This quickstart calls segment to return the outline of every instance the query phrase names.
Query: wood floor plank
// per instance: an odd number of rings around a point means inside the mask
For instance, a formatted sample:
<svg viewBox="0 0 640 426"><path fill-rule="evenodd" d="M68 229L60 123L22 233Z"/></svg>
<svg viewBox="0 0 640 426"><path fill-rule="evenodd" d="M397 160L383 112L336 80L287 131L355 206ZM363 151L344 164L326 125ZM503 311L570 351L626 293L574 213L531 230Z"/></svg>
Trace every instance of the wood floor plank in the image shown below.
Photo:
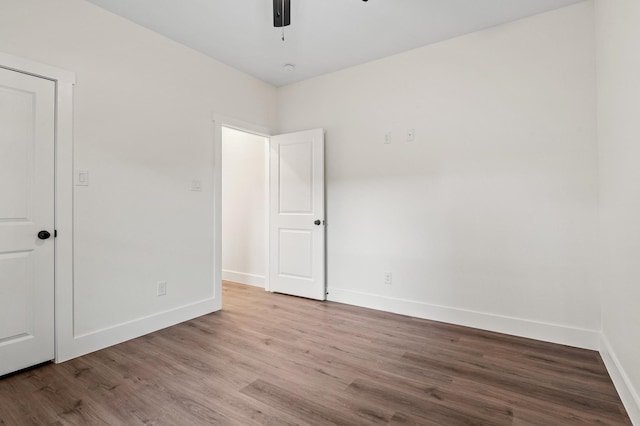
<svg viewBox="0 0 640 426"><path fill-rule="evenodd" d="M346 411L340 412L331 409L317 402L312 399L304 398L290 391L260 379L259 379L241 390L241 392L293 416L298 418L308 424L320 425L329 424L367 424L366 420L358 418L353 412Z"/></svg>
<svg viewBox="0 0 640 426"><path fill-rule="evenodd" d="M57 365L47 365L0 379L0 425L209 425L445 425L631 425L598 352L591 351L335 303L322 302L269 293L257 288L227 282L223 284L223 310Z"/></svg>
<svg viewBox="0 0 640 426"><path fill-rule="evenodd" d="M533 396L521 391L512 391L499 386L493 386L475 382L465 378L461 377L455 379L450 388L453 392L472 395L480 401L501 402L508 404L514 412L514 425L538 425L542 426L555 425L583 425L588 424L617 425L630 425L629 420L624 418L617 420L611 420L597 414L594 415L563 405L559 400L557 404L539 400Z"/></svg>
<svg viewBox="0 0 640 426"><path fill-rule="evenodd" d="M425 388L422 396L406 392L397 386L389 386L364 380L357 380L352 383L347 391L359 395L364 395L380 404L388 404L398 411L429 419L435 419L443 424L452 425L485 424L506 425L512 424L512 412L508 407L490 403L478 404L469 404L469 398L465 401L457 396L437 388Z"/></svg>
<svg viewBox="0 0 640 426"><path fill-rule="evenodd" d="M435 369L447 371L452 375L462 377L491 386L497 386L515 392L521 392L551 404L560 403L577 410L601 415L605 418L620 419L618 405L598 398L599 395L587 395L591 393L588 388L583 388L579 395L576 389L570 386L566 386L560 381L550 384L543 380L534 379L505 368L499 368L494 365L488 365L465 363L453 360L429 358L418 354L407 353L404 357L411 360L426 369Z"/></svg>

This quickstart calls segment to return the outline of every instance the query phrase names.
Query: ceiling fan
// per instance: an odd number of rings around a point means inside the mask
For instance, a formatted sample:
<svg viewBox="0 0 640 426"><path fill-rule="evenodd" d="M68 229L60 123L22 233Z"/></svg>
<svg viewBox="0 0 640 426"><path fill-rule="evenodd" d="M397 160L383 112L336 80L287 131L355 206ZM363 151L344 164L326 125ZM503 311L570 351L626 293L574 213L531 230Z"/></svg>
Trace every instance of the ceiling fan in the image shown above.
<svg viewBox="0 0 640 426"><path fill-rule="evenodd" d="M273 24L275 28L282 28L282 39L284 42L284 27L289 26L291 21L291 13L290 0L273 0ZM369 0L362 0L363 2L367 2Z"/></svg>

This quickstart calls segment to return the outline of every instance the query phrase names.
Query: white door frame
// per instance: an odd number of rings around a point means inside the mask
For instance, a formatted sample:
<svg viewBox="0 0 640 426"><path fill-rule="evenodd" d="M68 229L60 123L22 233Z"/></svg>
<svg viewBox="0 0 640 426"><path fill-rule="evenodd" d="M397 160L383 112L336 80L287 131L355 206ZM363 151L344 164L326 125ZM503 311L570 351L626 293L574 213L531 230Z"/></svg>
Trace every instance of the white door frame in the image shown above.
<svg viewBox="0 0 640 426"><path fill-rule="evenodd" d="M272 133L271 129L215 113L213 117L214 125L214 181L213 185L214 213L214 296L221 301L222 249L222 147L222 127L230 128L270 139ZM266 206L265 229L266 241L265 260L266 264L265 279L265 290L270 292L269 272L270 274L269 257L269 180L269 155L265 160L267 165L266 174L267 178L266 187Z"/></svg>
<svg viewBox="0 0 640 426"><path fill-rule="evenodd" d="M55 362L60 362L72 357L73 329L73 88L76 78L75 73L22 58L0 52L0 67L53 81L56 87L55 100L55 201L54 221L57 236L54 240L55 259L54 274L55 298L54 302L55 316Z"/></svg>

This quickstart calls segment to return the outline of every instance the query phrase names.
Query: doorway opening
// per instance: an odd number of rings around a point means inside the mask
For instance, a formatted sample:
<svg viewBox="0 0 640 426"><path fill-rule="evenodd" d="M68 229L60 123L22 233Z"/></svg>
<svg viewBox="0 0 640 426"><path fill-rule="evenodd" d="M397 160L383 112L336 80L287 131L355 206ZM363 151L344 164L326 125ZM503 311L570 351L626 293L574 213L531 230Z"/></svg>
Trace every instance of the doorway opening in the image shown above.
<svg viewBox="0 0 640 426"><path fill-rule="evenodd" d="M222 237L221 252L222 280L268 289L269 270L268 266L269 256L269 137L222 125L221 132L221 198Z"/></svg>
<svg viewBox="0 0 640 426"><path fill-rule="evenodd" d="M214 178L214 310L222 309L222 281L232 281L263 288L268 291L326 301L325 244L324 129L315 129L272 136L269 130L214 114L215 135Z"/></svg>

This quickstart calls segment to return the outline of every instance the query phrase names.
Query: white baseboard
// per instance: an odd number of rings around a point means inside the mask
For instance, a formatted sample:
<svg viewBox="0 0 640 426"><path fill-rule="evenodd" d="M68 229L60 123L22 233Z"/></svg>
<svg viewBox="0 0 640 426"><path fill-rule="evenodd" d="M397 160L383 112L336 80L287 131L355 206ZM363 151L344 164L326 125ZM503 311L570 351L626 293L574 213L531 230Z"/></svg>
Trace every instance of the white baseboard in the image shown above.
<svg viewBox="0 0 640 426"><path fill-rule="evenodd" d="M611 378L633 424L640 425L640 398L638 392L634 387L605 335L601 333L600 340L600 353Z"/></svg>
<svg viewBox="0 0 640 426"><path fill-rule="evenodd" d="M111 346L175 325L188 320L220 310L220 301L212 298L130 321L75 337L61 348L58 351L55 362L59 363Z"/></svg>
<svg viewBox="0 0 640 426"><path fill-rule="evenodd" d="M587 349L595 350L599 349L599 332L595 330L584 329L505 316L430 304L410 300L394 298L372 294L330 287L328 291L328 300L353 305L410 316L507 334Z"/></svg>
<svg viewBox="0 0 640 426"><path fill-rule="evenodd" d="M229 281L258 287L265 288L265 283L266 281L264 276L245 273L234 271L226 270L222 270L222 280Z"/></svg>

